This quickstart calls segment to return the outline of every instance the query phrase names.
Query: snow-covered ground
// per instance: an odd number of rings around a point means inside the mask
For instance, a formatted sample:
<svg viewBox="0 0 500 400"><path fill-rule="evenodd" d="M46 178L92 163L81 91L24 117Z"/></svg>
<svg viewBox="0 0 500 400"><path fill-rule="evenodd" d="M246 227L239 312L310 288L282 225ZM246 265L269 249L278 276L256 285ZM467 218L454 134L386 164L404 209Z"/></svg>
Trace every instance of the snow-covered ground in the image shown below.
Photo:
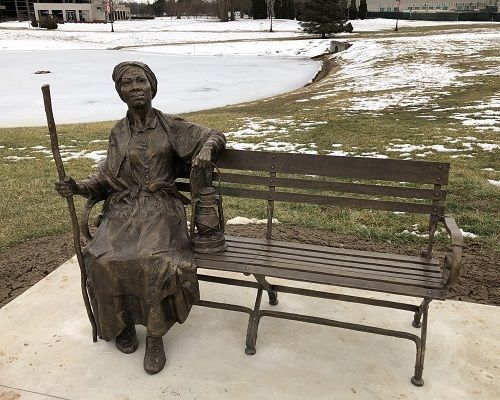
<svg viewBox="0 0 500 400"><path fill-rule="evenodd" d="M0 98L0 126L41 125L45 123L39 87L46 82L51 84L57 123L115 119L124 115L124 106L116 95L110 76L113 66L118 62L129 59L141 60L151 65L161 83L154 105L163 110L174 113L192 111L259 99L298 88L310 81L321 65L305 57L322 53L328 48L328 42L314 43L307 41L285 44L273 40L273 46L260 46L242 40L259 40L301 35L294 21L274 21L274 33L267 32L267 22L247 20L224 24L215 20L177 19L160 18L150 21L119 21L115 23L115 33L110 33L110 24L61 24L56 31L33 28L26 23L12 22L0 23L0 50L3 54L0 69L3 85L3 94ZM168 46L174 51L166 51L156 45L182 43L182 47ZM129 46L149 46L136 48L137 54L124 50ZM272 58L255 56L269 54L280 56ZM36 71L51 71L37 76ZM225 44L213 43L228 40L232 41ZM293 60L282 56L294 55ZM121 50L110 50L118 47L126 47ZM287 75L282 73L286 64ZM236 52L236 48L248 50ZM224 54L229 57L216 57Z"/></svg>
<svg viewBox="0 0 500 400"><path fill-rule="evenodd" d="M164 44L172 44L200 42L210 43L220 41L277 39L285 37L296 37L302 34L296 21L284 20L273 20L273 33L269 32L269 21L240 20L226 23L221 23L213 19L182 19L158 18L153 20L137 21L117 21L114 25L115 32L110 32L110 24L80 24L68 23L59 25L58 29L53 31L30 27L27 22L12 22L0 23L0 49L65 49L69 48L110 49L122 46L140 46Z"/></svg>
<svg viewBox="0 0 500 400"><path fill-rule="evenodd" d="M298 21L273 19L273 32L269 32L269 20L258 20L244 19L223 23L213 19L185 19L157 18L153 20L137 21L117 21L114 25L115 33L110 32L110 24L82 24L68 23L59 25L58 29L53 31L32 27L26 22L8 22L0 23L0 50L30 50L82 48L91 49L110 49L122 46L143 46L163 44L169 45L187 43L205 43L252 40L278 39L303 36ZM394 29L395 21L387 19L351 20L354 27L354 33L341 35L347 37L355 37L357 32L378 31L390 31ZM404 29L422 26L448 25L452 24L465 27L477 22L399 21L399 26L404 34ZM481 26L500 26L500 23L486 23Z"/></svg>
<svg viewBox="0 0 500 400"><path fill-rule="evenodd" d="M215 107L263 98L298 88L307 83L317 72L320 64L306 58L288 58L245 56L211 57L203 56L181 56L106 50L55 50L51 51L4 51L0 65L3 92L0 98L0 126L19 126L42 125L46 123L40 87L47 82L51 85L54 112L57 123L85 122L118 119L125 115L126 107L116 93L111 76L113 66L127 59L139 60L148 64L156 74L159 82L158 93L152 104L157 108L168 113L178 113ZM47 74L34 74L38 71L51 71ZM283 74L283 67L286 63L287 74Z"/></svg>
<svg viewBox="0 0 500 400"><path fill-rule="evenodd" d="M162 54L166 54L207 55L248 55L269 56L312 57L323 54L329 50L330 39L302 39L288 40L285 39L277 41L266 41L252 40L210 43L180 44L139 47L130 49L139 52L150 52Z"/></svg>
<svg viewBox="0 0 500 400"><path fill-rule="evenodd" d="M33 28L25 22L0 23L0 49L3 57L0 66L4 92L0 100L0 126L44 124L39 88L42 83L52 83L57 122L71 122L119 118L123 113L123 106L115 94L109 77L113 64L124 59L137 59L150 63L158 74L160 83L156 106L171 112L191 111L262 98L300 87L313 77L320 65L304 58L322 54L328 49L330 40L304 38L297 21L274 20L272 33L268 32L269 21L241 20L225 23L207 19L182 19L159 18L145 21L119 21L115 23L115 33L110 33L110 24L63 24L55 31ZM317 108L316 102L327 99L334 102L339 94L350 93L349 99L341 104L346 112L376 112L397 107L430 111L421 118L436 118L442 110L433 104L455 87L468 87L467 78L500 74L500 23L482 23L471 32L463 32L471 22L460 23L421 21L400 21L402 36L406 27L455 24L465 28L457 33L355 40L357 35L344 35L355 43L350 49L334 56L340 65L339 71L321 83L324 89L298 99L305 109ZM453 110L455 119L481 130L500 130L499 97L487 98L480 104L465 104ZM395 20L376 19L352 21L355 32L392 30ZM479 59L488 65L483 68L468 68L462 61ZM481 57L484 50L497 51L496 56ZM51 74L35 75L37 70L50 70Z"/></svg>
<svg viewBox="0 0 500 400"><path fill-rule="evenodd" d="M316 102L328 99L338 107L340 103L345 112L370 112L375 115L384 110L403 109L419 112L418 118L435 119L452 112L451 118L461 121L463 125L473 127L479 131L500 131L500 98L498 94L470 104L461 104L451 108L441 108L439 101L445 99L452 90L473 88L480 91L476 78L500 77L500 29L493 27L476 32L445 34L437 34L399 38L395 37L355 41L351 48L333 56L340 65L339 71L319 83L320 90L316 90L309 95L306 91L303 97L295 100L307 107L315 106Z"/></svg>
<svg viewBox="0 0 500 400"><path fill-rule="evenodd" d="M0 100L0 126L41 125L45 123L39 87L46 82L51 84L57 123L115 119L124 115L124 106L116 95L110 76L114 64L127 59L136 59L150 64L161 83L154 106L172 113L192 111L259 99L295 89L309 82L319 69L320 63L305 58L326 52L329 41L298 40L278 41L261 41L269 38L292 37L302 35L295 21L273 21L273 33L268 32L267 21L242 20L225 24L212 20L158 18L151 21L119 21L115 23L115 33L110 33L110 24L63 24L55 31L33 28L26 23L12 22L0 23L0 49L2 56L0 67L4 90ZM34 74L38 71L50 71L50 74ZM277 57L255 57L270 54Z"/></svg>

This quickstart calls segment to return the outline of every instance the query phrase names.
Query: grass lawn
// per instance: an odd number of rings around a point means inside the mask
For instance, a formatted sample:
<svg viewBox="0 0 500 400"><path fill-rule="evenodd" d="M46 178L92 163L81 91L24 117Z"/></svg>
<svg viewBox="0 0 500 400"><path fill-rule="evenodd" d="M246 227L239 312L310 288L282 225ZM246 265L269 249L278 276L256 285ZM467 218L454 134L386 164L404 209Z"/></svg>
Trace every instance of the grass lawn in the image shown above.
<svg viewBox="0 0 500 400"><path fill-rule="evenodd" d="M500 188L494 183L500 180L499 127L490 121L499 119L498 95L500 87L499 74L486 72L497 67L500 45L482 46L471 56L460 42L454 48L448 43L449 52L406 44L391 33L375 35L389 56L372 60L366 71L381 71L383 83L391 79L391 73L403 64L407 67L426 63L444 67L448 71L458 71L452 84L443 87L419 77L423 85L416 85L403 74L400 86L369 87L380 78L376 74L365 84L338 72L340 66L344 71L356 66L341 59L331 59L332 68L326 78L296 91L264 100L184 115L191 121L227 132L229 146L261 150L270 149L370 156L383 156L451 162L451 179L448 187L447 212L454 216L462 229L478 236L473 240L481 242L485 251L500 251ZM65 203L52 188L57 175L49 151L50 145L46 127L0 129L0 177L2 184L0 195L1 210L0 252L30 239L67 232L70 226ZM417 234L401 234L412 225L415 233L424 233L427 226L427 218L405 215L357 210L328 209L310 206L278 204L275 217L282 222L304 226L314 226L341 233L355 233L361 237L393 241L424 241ZM87 177L95 164L94 156L106 149L107 135L114 121L57 126L64 156L70 158L65 163L67 173L77 179ZM227 217L243 216L264 218L265 209L263 202L225 199ZM443 33L444 28L420 28L427 38L433 33ZM367 104L390 103L387 107L362 107ZM466 28L457 26L456 31L463 32ZM364 33L358 37L369 38L370 34ZM81 199L77 203L80 209L83 203Z"/></svg>

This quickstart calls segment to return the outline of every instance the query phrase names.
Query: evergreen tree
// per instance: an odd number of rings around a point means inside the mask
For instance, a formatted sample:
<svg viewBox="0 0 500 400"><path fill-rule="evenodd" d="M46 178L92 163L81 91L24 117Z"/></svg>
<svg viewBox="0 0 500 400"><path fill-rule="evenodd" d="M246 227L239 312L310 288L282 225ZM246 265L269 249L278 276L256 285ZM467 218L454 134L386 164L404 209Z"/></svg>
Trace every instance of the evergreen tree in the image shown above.
<svg viewBox="0 0 500 400"><path fill-rule="evenodd" d="M252 11L253 19L266 19L267 17L267 5L265 0L252 0Z"/></svg>
<svg viewBox="0 0 500 400"><path fill-rule="evenodd" d="M275 0L274 5L274 17L280 19L287 19L288 17L288 5L289 1L287 0Z"/></svg>
<svg viewBox="0 0 500 400"><path fill-rule="evenodd" d="M167 5L166 0L156 0L152 5L153 12L155 16L162 16L165 12L167 8Z"/></svg>
<svg viewBox="0 0 500 400"><path fill-rule="evenodd" d="M280 19L282 18L281 13L281 9L282 1L284 0L275 0L274 5L274 17Z"/></svg>
<svg viewBox="0 0 500 400"><path fill-rule="evenodd" d="M295 19L296 15L295 4L294 0L288 0L288 5L287 9L288 11L287 15L287 19Z"/></svg>
<svg viewBox="0 0 500 400"><path fill-rule="evenodd" d="M341 0L311 0L304 4L304 8L301 16L301 20L300 24L306 33L321 34L321 38L325 38L327 34L337 33L346 31L346 26L345 3Z"/></svg>
<svg viewBox="0 0 500 400"><path fill-rule="evenodd" d="M356 4L356 0L351 0L348 16L350 20L353 20L358 18L358 13Z"/></svg>
<svg viewBox="0 0 500 400"><path fill-rule="evenodd" d="M360 0L360 3L358 13L358 17L361 19L365 19L367 16L367 4L366 0Z"/></svg>

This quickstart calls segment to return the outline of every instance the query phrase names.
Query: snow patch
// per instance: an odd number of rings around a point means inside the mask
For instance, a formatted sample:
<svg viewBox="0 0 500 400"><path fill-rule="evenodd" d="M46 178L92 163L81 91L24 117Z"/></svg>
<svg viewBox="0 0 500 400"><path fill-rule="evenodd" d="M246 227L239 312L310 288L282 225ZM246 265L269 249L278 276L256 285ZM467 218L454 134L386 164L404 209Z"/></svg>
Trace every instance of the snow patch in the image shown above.
<svg viewBox="0 0 500 400"><path fill-rule="evenodd" d="M467 238L471 238L473 239L478 237L479 236L471 232L464 231L464 230L460 228L461 234L462 232L463 237Z"/></svg>
<svg viewBox="0 0 500 400"><path fill-rule="evenodd" d="M239 216L228 220L226 223L228 225L240 225L259 224L267 224L267 219L248 218ZM273 218L272 221L273 224L280 224L280 223L277 219Z"/></svg>
<svg viewBox="0 0 500 400"><path fill-rule="evenodd" d="M94 151L82 150L77 152L71 152L65 151L60 153L63 161L68 161L81 158L85 158L90 159L96 162L96 163L105 158L108 150L98 150Z"/></svg>

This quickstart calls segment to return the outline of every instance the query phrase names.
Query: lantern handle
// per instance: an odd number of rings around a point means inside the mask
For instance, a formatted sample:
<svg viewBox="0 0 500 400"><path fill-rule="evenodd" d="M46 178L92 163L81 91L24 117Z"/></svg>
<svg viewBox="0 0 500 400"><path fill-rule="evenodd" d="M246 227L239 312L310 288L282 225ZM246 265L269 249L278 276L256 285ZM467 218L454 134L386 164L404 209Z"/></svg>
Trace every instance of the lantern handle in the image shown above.
<svg viewBox="0 0 500 400"><path fill-rule="evenodd" d="M210 161L210 165L216 170L218 176L217 189L218 195L220 198L221 194L220 196L221 177L221 173L219 169L215 163L211 162Z"/></svg>
<svg viewBox="0 0 500 400"><path fill-rule="evenodd" d="M196 198L192 200L191 205L192 209L191 210L191 216L190 233L190 237L193 238L194 236L195 218L195 211L197 202L199 202L199 198Z"/></svg>
<svg viewBox="0 0 500 400"><path fill-rule="evenodd" d="M221 179L221 173L219 169L215 163L211 162L210 161L210 165L216 170L218 176L217 189L217 193L218 193L216 198L217 200L218 209L219 213L219 219L221 227L220 228L223 235L225 231L224 214L222 204L222 197L220 193Z"/></svg>
<svg viewBox="0 0 500 400"><path fill-rule="evenodd" d="M222 204L222 198L219 193L219 195L216 196L217 206L218 204L219 217L221 233L224 234L225 230L224 215Z"/></svg>

